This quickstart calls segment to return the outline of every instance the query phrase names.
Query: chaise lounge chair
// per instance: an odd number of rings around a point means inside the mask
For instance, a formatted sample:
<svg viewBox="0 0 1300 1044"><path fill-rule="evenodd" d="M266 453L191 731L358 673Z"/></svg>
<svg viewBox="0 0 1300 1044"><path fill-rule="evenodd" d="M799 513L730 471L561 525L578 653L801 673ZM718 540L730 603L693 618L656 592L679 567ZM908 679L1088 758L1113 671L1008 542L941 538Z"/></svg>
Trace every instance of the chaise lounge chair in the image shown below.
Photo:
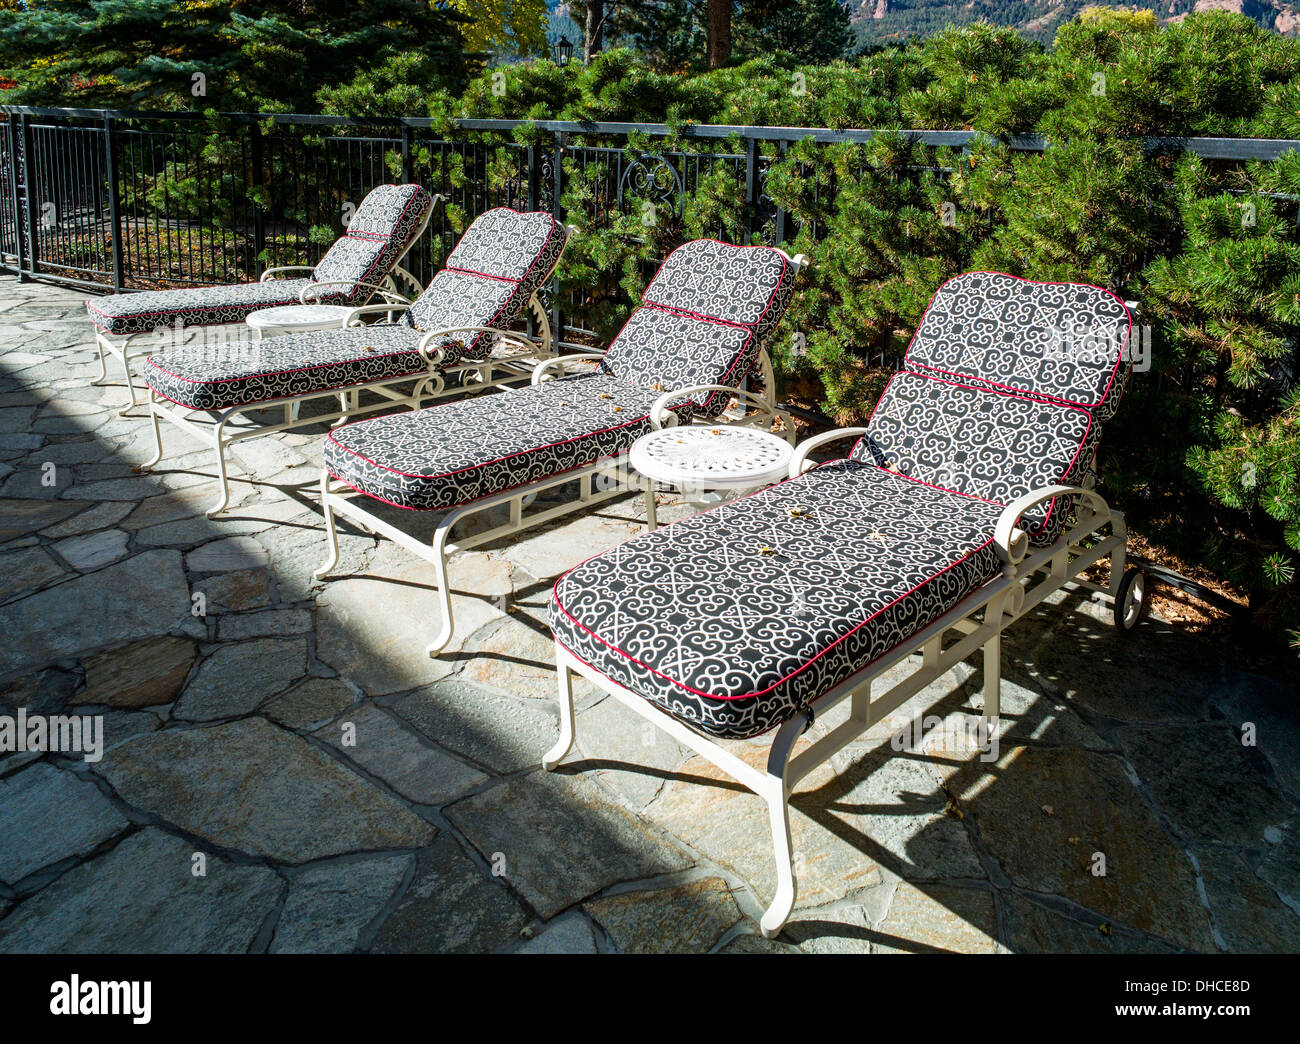
<svg viewBox="0 0 1300 1044"><path fill-rule="evenodd" d="M543 764L554 769L575 739L570 672L577 672L729 773L768 802L779 888L760 925L769 937L779 932L796 900L787 800L800 779L980 647L984 652L984 715L995 721L999 712L1000 636L1004 628L1066 583L1100 592L1080 576L1093 563L1111 555L1110 594L1118 626L1131 629L1142 611L1142 573L1125 569L1125 520L1092 489L1091 470L1101 424L1114 414L1127 378L1128 309L1106 290L1075 284L1040 284L996 273L967 273L937 291L906 354L866 427L837 430L806 441L795 452L788 481L635 539L583 563L556 581L550 612L558 666L562 734ZM752 767L716 740L752 738L775 728L765 773ZM848 718L795 754L795 743L812 721L848 699ZM811 466L808 455L833 440L858 436L849 457ZM908 676L873 694L873 681L903 663Z"/></svg>
<svg viewBox="0 0 1300 1044"><path fill-rule="evenodd" d="M157 455L142 467L151 467L163 458L160 419L166 419L214 446L221 497L208 514L219 513L229 501L225 448L234 442L312 424L338 421L398 405L418 410L425 400L468 387L476 391L528 379L533 363L552 354L551 328L537 292L554 271L566 243L567 231L546 213L522 213L500 207L481 214L468 228L440 271L414 302L376 304L353 309L345 327L273 337L214 350L199 344L152 355L146 369ZM298 408L304 401L339 396L338 412L301 417ZM509 329L531 309L540 331L536 341ZM273 408L282 409L282 421L261 423L249 414ZM379 401L361 404L360 392L372 393ZM376 314L385 319L366 325L363 319Z"/></svg>
<svg viewBox="0 0 1300 1044"><path fill-rule="evenodd" d="M435 199L417 185L380 185L369 193L356 210L344 236L337 240L316 266L282 266L265 271L259 282L110 295L86 301L87 312L94 326L101 373L93 383L102 384L108 377L106 352L121 361L130 400L123 413L142 403L138 401L129 358L146 356L163 346L169 338L185 341L193 330L240 325L255 310L310 302L338 305L361 305L377 293L391 301L409 301L399 293L398 278L417 294L421 286L400 264L425 229L433 211ZM306 273L294 278L284 278L288 273Z"/></svg>
<svg viewBox="0 0 1300 1044"><path fill-rule="evenodd" d="M433 656L451 639L454 624L446 570L446 556L586 508L627 491L620 469L635 438L654 428L716 418L731 410L722 422L771 424L776 412L770 399L739 388L753 366L762 369L767 357L762 345L776 327L792 295L794 274L804 262L767 247L740 247L700 239L677 248L661 266L638 307L603 356L591 353L559 357L537 365L530 386L338 427L325 442L321 494L331 555L315 576L324 577L339 561L335 513L346 515L435 565L442 625L428 649ZM423 543L362 507L356 495L417 511L446 510L431 543ZM449 543L449 536L459 522L502 505L509 506L509 521ZM539 492L577 481L577 498L524 515ZM588 372L556 377L569 363L589 366ZM753 412L731 408L733 401L744 402Z"/></svg>

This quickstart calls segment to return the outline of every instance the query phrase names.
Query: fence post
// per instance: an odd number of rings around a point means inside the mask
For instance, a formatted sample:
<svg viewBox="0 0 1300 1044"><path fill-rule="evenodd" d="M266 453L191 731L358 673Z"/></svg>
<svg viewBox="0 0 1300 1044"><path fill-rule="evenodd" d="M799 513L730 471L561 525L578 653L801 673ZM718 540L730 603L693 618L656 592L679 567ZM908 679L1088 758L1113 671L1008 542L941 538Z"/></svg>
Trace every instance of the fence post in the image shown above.
<svg viewBox="0 0 1300 1044"><path fill-rule="evenodd" d="M403 123L401 131L401 148L402 178L404 183L409 184L414 182L411 151L411 129L408 124Z"/></svg>
<svg viewBox="0 0 1300 1044"><path fill-rule="evenodd" d="M552 161L552 217L559 223L563 223L564 217L561 196L563 188L563 157L566 134L560 130L554 133L554 147ZM558 276L552 274L551 283L552 298L551 321L558 355L558 346L563 337L562 317L558 281Z"/></svg>
<svg viewBox="0 0 1300 1044"><path fill-rule="evenodd" d="M24 113L21 118L23 166L26 206L26 231L28 238L28 269L31 274L36 275L39 262L38 222L39 218L38 203L34 189L34 177L35 165L33 161L31 128L28 116Z"/></svg>
<svg viewBox="0 0 1300 1044"><path fill-rule="evenodd" d="M258 192L254 199L254 242L253 275L255 280L260 280L265 268L266 231L264 202L269 202L265 197L265 192ZM260 189L264 189L266 185L264 166L264 154L262 133L259 125L255 121L249 124L251 131L250 146L253 182Z"/></svg>
<svg viewBox="0 0 1300 1044"><path fill-rule="evenodd" d="M527 145L526 161L528 173L528 183L527 187L528 199L528 210L533 211L538 210L540 194L539 190L540 184L540 173L538 169L538 161L537 148L535 144Z"/></svg>
<svg viewBox="0 0 1300 1044"><path fill-rule="evenodd" d="M745 221L745 239L747 243L752 240L758 208L757 204L759 192L758 177L758 140L750 137L746 143Z"/></svg>
<svg viewBox="0 0 1300 1044"><path fill-rule="evenodd" d="M783 205L778 202L775 220L774 240L777 245L785 243L787 236L787 213ZM782 139L778 144L779 159L784 160L787 154L788 143Z"/></svg>
<svg viewBox="0 0 1300 1044"><path fill-rule="evenodd" d="M111 232L112 270L114 291L119 293L124 287L123 259L123 238L124 232L121 221L115 150L115 140L111 115L105 114L103 121L105 168Z"/></svg>
<svg viewBox="0 0 1300 1044"><path fill-rule="evenodd" d="M22 160L20 156L20 140L15 128L16 121L22 118L10 114L6 122L7 143L9 159L9 176L14 226L17 272L19 281L23 282L27 279L24 271L26 252L24 238L22 209L19 194L20 176L19 165Z"/></svg>

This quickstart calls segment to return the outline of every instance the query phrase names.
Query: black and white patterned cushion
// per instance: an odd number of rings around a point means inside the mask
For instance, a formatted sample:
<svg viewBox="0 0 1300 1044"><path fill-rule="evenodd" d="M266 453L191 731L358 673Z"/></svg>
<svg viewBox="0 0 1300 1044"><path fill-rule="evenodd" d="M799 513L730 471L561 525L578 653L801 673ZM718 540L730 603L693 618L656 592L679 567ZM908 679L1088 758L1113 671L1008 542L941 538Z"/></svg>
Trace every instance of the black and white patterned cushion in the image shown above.
<svg viewBox="0 0 1300 1044"><path fill-rule="evenodd" d="M525 313L531 295L547 280L557 265L567 239L566 229L545 212L522 213L506 208L495 208L480 215L467 229L447 259L445 275L455 278L436 278L402 319L405 324L425 333L468 325L507 328ZM495 337L480 334L451 339L442 346L447 364L460 359L480 361L489 357Z"/></svg>
<svg viewBox="0 0 1300 1044"><path fill-rule="evenodd" d="M404 316L403 327L418 337L425 331L459 329L470 326L506 329L516 322L526 310L530 293L514 282L484 278L454 270L444 270L435 275L408 315L418 312L421 318L419 327ZM444 366L465 360L480 360L487 357L495 340L492 335L469 333L453 334L431 347L441 348Z"/></svg>
<svg viewBox="0 0 1300 1044"><path fill-rule="evenodd" d="M114 335L126 335L150 331L179 324L183 327L240 323L252 312L260 309L299 303L301 291L313 282L307 279L273 279L263 282L110 295L86 300L86 306L90 319L98 329ZM342 293L322 292L322 303L342 304Z"/></svg>
<svg viewBox="0 0 1300 1044"><path fill-rule="evenodd" d="M430 194L415 184L402 185L382 185L369 192L349 221L345 235L335 242L314 268L314 281L354 280L375 285L389 274L409 248L433 204ZM371 296L372 291L360 285L338 287L347 304L362 304Z"/></svg>
<svg viewBox="0 0 1300 1044"><path fill-rule="evenodd" d="M961 380L973 378L997 387L1085 407L1100 421L1108 420L1118 407L1130 369L1127 353L1132 318L1122 301L1107 290L1081 284L1035 282L1000 273L976 272L953 277L936 292L908 349L905 361L906 368Z"/></svg>
<svg viewBox="0 0 1300 1044"><path fill-rule="evenodd" d="M417 185L381 185L368 194L357 211L346 235L336 242L313 271L313 279L293 279L113 295L87 300L88 315L97 328L114 335L128 335L173 326L204 326L239 323L255 310L298 303L301 291L313 282L340 279L377 283L387 276L409 247L432 206L432 197ZM369 298L372 292L359 287L338 286L321 291L320 302L332 304L358 304Z"/></svg>
<svg viewBox="0 0 1300 1044"><path fill-rule="evenodd" d="M644 306L637 309L611 344L602 361L602 370L628 382L665 391L704 384L737 384L750 369L756 354L757 337L751 328L707 321L654 307ZM712 416L725 407L728 396L720 393L705 393L690 400Z"/></svg>
<svg viewBox="0 0 1300 1044"><path fill-rule="evenodd" d="M473 221L446 260L447 268L518 282L536 278L533 290L544 280L558 255L557 246L562 247L566 236L565 228L544 212L521 212L502 207L486 211Z"/></svg>
<svg viewBox="0 0 1300 1044"><path fill-rule="evenodd" d="M864 462L836 461L789 481L634 539L583 563L556 581L549 619L557 641L581 660L699 730L720 737L750 737L771 729L953 606L1001 568L991 540L999 508L979 500L920 485Z"/></svg>
<svg viewBox="0 0 1300 1044"><path fill-rule="evenodd" d="M603 369L631 382L666 390L706 384L738 384L749 372L760 350L786 310L793 292L794 274L783 255L765 246L744 247L700 239L680 246L669 255L647 288L642 308L637 309L611 344L604 358ZM713 417L726 406L727 395L713 392L695 403L703 413Z"/></svg>
<svg viewBox="0 0 1300 1044"><path fill-rule="evenodd" d="M753 328L761 342L766 338L779 320L793 292L794 274L783 256L770 248L759 246L738 246L711 240L695 240L676 248L665 261L643 295L644 304Z"/></svg>
<svg viewBox="0 0 1300 1044"><path fill-rule="evenodd" d="M434 201L425 190L414 184L396 185L380 185L368 193L357 208L347 226L348 235L392 240L409 245L423 226Z"/></svg>
<svg viewBox="0 0 1300 1044"><path fill-rule="evenodd" d="M187 346L152 355L147 362L145 374L148 385L168 400L194 410L220 410L301 394L344 388L367 382L428 372L428 364L418 350L419 333L397 324L308 332L232 344Z"/></svg>
<svg viewBox="0 0 1300 1044"><path fill-rule="evenodd" d="M446 509L619 454L650 427L650 410L659 393L598 373L575 375L551 382L357 422L333 430L324 445L324 466L333 477L378 500L416 510ZM675 412L687 420L691 411L687 405Z"/></svg>
<svg viewBox="0 0 1300 1044"><path fill-rule="evenodd" d="M885 466L915 481L1003 505L1031 490L1055 483L1078 483L1090 463L1097 444L1099 427L1087 410L971 384L934 379L902 371L892 378L867 425L868 433L853 448L851 458ZM1066 514L1052 501L1025 515L1026 530L1036 539L1053 540Z"/></svg>
<svg viewBox="0 0 1300 1044"><path fill-rule="evenodd" d="M679 284L706 285L699 274L703 256L680 248L669 257L651 284L681 303L695 304L689 312L648 305L637 310L611 345L597 372L507 391L500 394L352 424L335 430L325 444L325 469L337 479L374 498L404 507L427 510L451 507L618 454L650 428L649 410L663 391L700 384L738 383L750 367L760 344L759 321L772 329L789 301L790 272L783 256L768 248L736 248L714 243L708 253L726 271L726 290L742 300L770 302L762 314L753 306L754 325L723 322L704 313L721 306L704 290L697 300L679 290ZM672 404L683 421L702 411L711 416L726 405L726 395L706 395L701 408L693 399ZM746 284L734 267L739 260L750 264L750 284Z"/></svg>

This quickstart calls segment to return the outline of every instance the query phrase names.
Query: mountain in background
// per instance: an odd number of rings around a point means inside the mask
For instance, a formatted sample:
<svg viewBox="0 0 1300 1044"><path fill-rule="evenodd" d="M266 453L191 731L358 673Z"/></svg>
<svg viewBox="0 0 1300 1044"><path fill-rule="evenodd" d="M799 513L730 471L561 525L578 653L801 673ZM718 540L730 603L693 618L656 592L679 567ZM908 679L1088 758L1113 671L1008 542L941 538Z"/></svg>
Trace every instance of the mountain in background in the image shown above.
<svg viewBox="0 0 1300 1044"><path fill-rule="evenodd" d="M1292 4L1281 0L1131 0L1123 3L1100 0L842 0L852 19L853 50L938 32L950 24L961 26L983 19L995 24L1013 26L1030 37L1049 43L1058 27L1089 6L1140 8L1151 10L1163 21L1178 21L1192 11L1227 10L1244 14L1263 26L1288 36L1300 36L1300 0ZM564 34L580 48L583 29L569 17L569 4L563 0L547 0L551 41Z"/></svg>
<svg viewBox="0 0 1300 1044"><path fill-rule="evenodd" d="M911 36L932 34L951 24L959 26L983 19L995 24L1013 26L1028 36L1047 42L1053 37L1057 28L1088 6L1139 8L1152 10L1160 20L1178 21L1193 11L1226 10L1244 14L1264 26L1289 36L1296 36L1300 30L1300 4L1285 3L1280 0L1131 0L1125 3L1108 3L1103 0L846 0L845 5L850 11L855 42L860 46L887 44Z"/></svg>

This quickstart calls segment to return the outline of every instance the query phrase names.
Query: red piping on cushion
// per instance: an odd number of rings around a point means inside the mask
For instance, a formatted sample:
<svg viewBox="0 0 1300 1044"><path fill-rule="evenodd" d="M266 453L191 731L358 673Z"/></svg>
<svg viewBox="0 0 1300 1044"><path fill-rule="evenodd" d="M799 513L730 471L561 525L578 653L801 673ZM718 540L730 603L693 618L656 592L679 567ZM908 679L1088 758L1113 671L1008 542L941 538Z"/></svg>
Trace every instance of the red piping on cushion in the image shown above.
<svg viewBox="0 0 1300 1044"><path fill-rule="evenodd" d="M913 365L968 380L976 380L995 387L1008 388L1014 392L1031 397L1092 410L1105 403L1125 355L1132 331L1132 316L1124 302L1111 291L1091 284L1032 280L1002 272L982 271L962 273L947 280L937 289L927 305L904 354L904 364L908 365L911 348L923 325L925 318L938 295L949 283L968 275L998 275L1035 285L1083 287L1107 294L1120 303L1128 324L1123 348L1119 354L1101 398L1097 402L1089 404L1074 403L1059 397L1040 392L1029 392L977 376L957 373L918 362Z"/></svg>
<svg viewBox="0 0 1300 1044"><path fill-rule="evenodd" d="M560 578L553 589L553 602L573 624L610 649L635 664L683 690L706 699L722 702L728 702L751 699L763 696L803 671L891 607L936 580L945 573L970 559L994 542L991 536L985 543L977 547L885 605L795 669L766 688L746 694L727 696L712 695L693 688L653 668L603 639L571 615L560 600L558 589ZM600 669L590 664L586 665L604 675ZM569 653L574 651L565 646ZM557 636L556 641L563 645Z"/></svg>
<svg viewBox="0 0 1300 1044"><path fill-rule="evenodd" d="M682 308L666 305L643 299L642 307L646 307L698 321L714 325L720 325L739 330L753 331L754 324L736 322Z"/></svg>
<svg viewBox="0 0 1300 1044"><path fill-rule="evenodd" d="M695 240L680 245L671 252L661 265L647 287L647 291L675 253L695 242L711 242L731 249L740 250L750 249L767 251L775 255L782 264L781 275L758 319L751 323L739 325L758 325L765 318L784 282L789 269L789 264L783 256L772 248L758 244L745 244L741 245L726 243L716 239L708 238ZM643 294L643 304L657 304ZM708 317L723 322L728 322L717 317Z"/></svg>
<svg viewBox="0 0 1300 1044"><path fill-rule="evenodd" d="M523 279L517 279L489 274L470 269L447 265L442 271L482 278L517 285L521 283Z"/></svg>

